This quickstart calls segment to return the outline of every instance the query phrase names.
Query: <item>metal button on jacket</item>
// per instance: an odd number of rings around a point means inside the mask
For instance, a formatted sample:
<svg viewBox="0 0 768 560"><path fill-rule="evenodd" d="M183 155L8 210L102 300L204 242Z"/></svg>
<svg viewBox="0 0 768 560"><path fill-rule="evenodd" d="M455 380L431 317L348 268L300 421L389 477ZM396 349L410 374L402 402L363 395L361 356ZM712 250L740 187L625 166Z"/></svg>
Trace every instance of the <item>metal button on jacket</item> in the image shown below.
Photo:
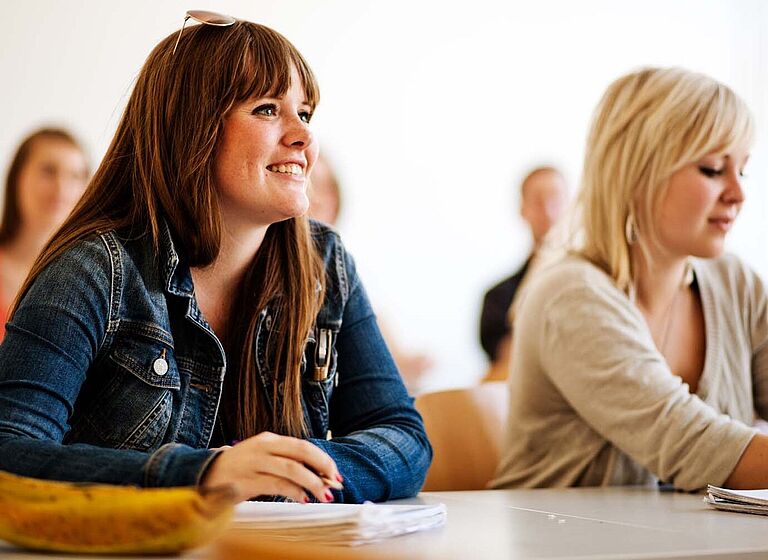
<svg viewBox="0 0 768 560"><path fill-rule="evenodd" d="M159 376L163 376L167 373L169 368L168 363L164 357L165 353L163 351L163 355L155 360L154 359L153 365L153 369L155 373Z"/></svg>

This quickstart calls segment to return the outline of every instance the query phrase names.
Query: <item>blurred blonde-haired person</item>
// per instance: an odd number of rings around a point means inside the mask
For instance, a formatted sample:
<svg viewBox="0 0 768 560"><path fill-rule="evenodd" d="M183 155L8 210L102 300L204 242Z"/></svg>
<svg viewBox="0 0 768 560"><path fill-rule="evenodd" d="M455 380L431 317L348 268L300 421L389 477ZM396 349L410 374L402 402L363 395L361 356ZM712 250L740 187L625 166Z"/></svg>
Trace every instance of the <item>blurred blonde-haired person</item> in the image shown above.
<svg viewBox="0 0 768 560"><path fill-rule="evenodd" d="M751 428L754 412L768 417L768 301L763 281L738 258L723 254L724 241L745 200L742 179L753 136L753 119L744 102L726 86L704 75L674 68L648 68L625 75L609 86L595 113L587 143L582 182L570 254L539 271L527 289L516 316L506 446L494 487L540 487L595 486L665 482L687 491L711 484L748 489L768 486L768 437Z"/></svg>

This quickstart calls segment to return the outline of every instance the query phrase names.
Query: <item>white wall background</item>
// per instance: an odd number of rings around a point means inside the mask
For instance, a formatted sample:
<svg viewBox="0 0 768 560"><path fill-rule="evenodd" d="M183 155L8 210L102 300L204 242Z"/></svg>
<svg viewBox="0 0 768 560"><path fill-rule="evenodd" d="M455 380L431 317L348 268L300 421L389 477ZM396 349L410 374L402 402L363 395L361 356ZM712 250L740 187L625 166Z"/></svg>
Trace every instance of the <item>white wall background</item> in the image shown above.
<svg viewBox="0 0 768 560"><path fill-rule="evenodd" d="M134 78L154 44L181 24L186 8L209 9L264 23L285 34L303 52L319 77L323 100L313 122L323 145L337 165L346 192L341 227L378 310L406 348L427 350L438 362L426 384L432 388L474 383L485 368L476 333L483 289L510 272L527 255L529 239L516 211L516 184L526 168L541 161L560 164L576 189L588 119L608 82L641 65L679 65L708 73L729 84L747 99L757 116L759 137L748 170L747 203L730 239L730 247L768 277L768 142L768 2L757 0L538 1L528 2L477 0L462 2L400 0L242 0L189 2L144 0L114 1L4 0L0 42L1 107L0 166L4 170L20 136L39 124L56 123L74 128L89 146L94 164L98 162L112 136Z"/></svg>

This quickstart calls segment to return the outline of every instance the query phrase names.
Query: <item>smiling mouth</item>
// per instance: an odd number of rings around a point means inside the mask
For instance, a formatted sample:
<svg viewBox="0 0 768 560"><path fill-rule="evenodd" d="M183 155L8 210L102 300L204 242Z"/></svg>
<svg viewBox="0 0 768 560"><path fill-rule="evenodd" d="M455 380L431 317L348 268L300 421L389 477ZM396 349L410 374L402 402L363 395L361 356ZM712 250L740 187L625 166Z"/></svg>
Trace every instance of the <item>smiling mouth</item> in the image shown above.
<svg viewBox="0 0 768 560"><path fill-rule="evenodd" d="M302 166L298 164L291 163L289 164L276 164L268 165L267 169L272 172L280 173L289 175L300 176L304 176L304 170Z"/></svg>

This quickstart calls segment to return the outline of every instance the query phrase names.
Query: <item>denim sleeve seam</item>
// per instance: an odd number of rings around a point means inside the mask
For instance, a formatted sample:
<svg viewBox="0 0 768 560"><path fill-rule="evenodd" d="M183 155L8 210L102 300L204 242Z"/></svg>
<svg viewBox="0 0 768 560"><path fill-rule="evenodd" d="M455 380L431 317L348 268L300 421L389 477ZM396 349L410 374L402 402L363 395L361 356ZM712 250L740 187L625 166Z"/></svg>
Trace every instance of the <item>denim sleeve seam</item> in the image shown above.
<svg viewBox="0 0 768 560"><path fill-rule="evenodd" d="M32 331L26 329L20 326L15 326L16 330L23 333L28 336L44 343L52 347L57 351L61 353L61 355L66 357L69 361L76 365L77 360L72 356L64 349L44 338Z"/></svg>

